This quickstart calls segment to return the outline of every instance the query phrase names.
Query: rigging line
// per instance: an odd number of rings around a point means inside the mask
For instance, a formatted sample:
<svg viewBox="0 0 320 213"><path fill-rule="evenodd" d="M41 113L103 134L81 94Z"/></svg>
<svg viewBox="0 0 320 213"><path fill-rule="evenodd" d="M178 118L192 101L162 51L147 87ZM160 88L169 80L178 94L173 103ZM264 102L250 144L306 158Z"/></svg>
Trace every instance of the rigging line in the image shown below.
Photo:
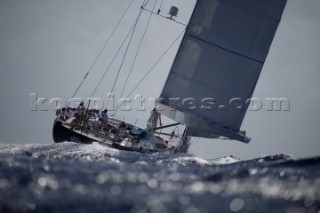
<svg viewBox="0 0 320 213"><path fill-rule="evenodd" d="M127 97L131 96L136 89L145 79L158 64L168 52L178 40L184 33L185 32L185 28L178 36L174 41L165 51L155 63L148 71L138 83L131 91L128 95ZM119 104L115 110L114 115L115 115L118 110L120 107L120 106Z"/></svg>
<svg viewBox="0 0 320 213"><path fill-rule="evenodd" d="M129 49L131 44L131 42L135 33L135 30L137 26L138 22L143 11L143 9L141 8L138 16L136 20L135 25L134 27L130 38L126 49L124 54L118 71L115 79L110 93L112 94L114 90L120 74L124 63ZM109 102L109 101L108 99L106 106L108 106Z"/></svg>
<svg viewBox="0 0 320 213"><path fill-rule="evenodd" d="M131 35L127 46L123 57L119 68L115 79L110 93L112 94L116 85L117 82L122 69L124 63L130 46L134 35L137 24L140 16L142 12L142 8L140 11L140 14L137 20ZM108 106L109 102L108 101L106 106Z"/></svg>
<svg viewBox="0 0 320 213"><path fill-rule="evenodd" d="M161 11L164 1L165 0L162 0L162 1L159 8L157 12L159 14Z"/></svg>
<svg viewBox="0 0 320 213"><path fill-rule="evenodd" d="M129 36L133 30L136 23L135 21L134 23L130 30L127 34L121 45L117 51L115 55L109 65L102 77L101 77L99 82L92 93L90 97L92 98L95 93L100 86L103 80L110 69L115 60L119 54L122 48Z"/></svg>
<svg viewBox="0 0 320 213"><path fill-rule="evenodd" d="M143 8L147 6L147 4L151 1L149 0L147 1L145 0L144 1L142 6Z"/></svg>
<svg viewBox="0 0 320 213"><path fill-rule="evenodd" d="M129 9L133 2L133 0L131 0L131 1L124 12L121 17L118 21L115 27L112 32L109 36L108 38L101 49L94 61L90 67L88 71L84 77L80 84L75 91L72 97L73 98L74 98L83 84L85 80L89 74L92 70L98 60L101 56L105 48L109 43L112 37L119 26L123 19L127 13Z"/></svg>
<svg viewBox="0 0 320 213"><path fill-rule="evenodd" d="M150 23L151 21L152 15L154 14L150 13L150 15L144 32L141 39L137 50L134 58L130 68L129 73L127 77L123 88L121 93L120 98L121 98L126 88L127 84L128 81L131 76L133 69L135 65L136 60L139 54L144 39ZM156 0L154 5L153 10L154 10L156 6L157 0Z"/></svg>

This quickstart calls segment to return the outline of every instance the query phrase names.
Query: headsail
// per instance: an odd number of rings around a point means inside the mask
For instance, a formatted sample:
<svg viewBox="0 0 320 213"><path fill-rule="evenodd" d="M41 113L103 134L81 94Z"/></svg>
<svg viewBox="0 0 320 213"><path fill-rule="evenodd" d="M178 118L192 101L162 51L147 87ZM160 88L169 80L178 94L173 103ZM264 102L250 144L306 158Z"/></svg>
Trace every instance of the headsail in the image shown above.
<svg viewBox="0 0 320 213"><path fill-rule="evenodd" d="M188 126L188 135L192 136L213 138L222 136L248 143L250 139L239 132L243 120L249 104L243 104L252 96L261 71L282 16L283 11L287 0L198 0L186 32L162 92L159 100L160 112L175 120Z"/></svg>

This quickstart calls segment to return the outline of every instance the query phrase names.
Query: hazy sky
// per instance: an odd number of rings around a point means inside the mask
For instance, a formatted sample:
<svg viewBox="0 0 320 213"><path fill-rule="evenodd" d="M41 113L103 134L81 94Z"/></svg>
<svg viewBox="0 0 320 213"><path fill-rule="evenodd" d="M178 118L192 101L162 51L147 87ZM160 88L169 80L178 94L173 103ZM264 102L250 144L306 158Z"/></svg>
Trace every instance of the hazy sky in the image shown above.
<svg viewBox="0 0 320 213"><path fill-rule="evenodd" d="M70 98L95 58L128 4L130 0L54 0L0 0L0 116L0 142L10 144L23 144L27 143L48 144L53 143L51 134L54 117L54 111L30 111L30 93L37 93L39 98ZM273 112L262 110L255 112L248 112L242 126L253 140L247 145L235 141L209 140L202 139L192 146L190 152L204 158L215 158L231 154L244 159L272 154L284 153L299 157L319 156L320 152L320 145L318 137L320 118L320 85L320 43L318 39L320 35L320 0L288 0L283 17L255 91L254 96L262 100L271 97L284 97L290 99L290 112ZM130 81L127 91L128 92L183 30L182 26L157 16L153 16ZM141 1L135 0L126 17L92 72L79 92L79 96L88 97L106 69L118 47L137 15ZM158 97L168 73L179 44L177 42L142 85L138 88L135 94L142 94L145 98ZM186 23L196 0L164 0L163 13L167 13L171 5L177 5L180 9L179 20ZM111 89L120 63L120 57L110 71L95 96L104 98ZM137 30L137 35L133 39L133 45L137 44L143 28L147 21L148 13L144 12ZM114 90L119 94L132 58L123 65L123 72L120 76L120 82ZM130 112L130 116L146 120L150 112ZM136 46L129 49L128 55L133 57ZM149 8L153 7L153 1L149 1Z"/></svg>

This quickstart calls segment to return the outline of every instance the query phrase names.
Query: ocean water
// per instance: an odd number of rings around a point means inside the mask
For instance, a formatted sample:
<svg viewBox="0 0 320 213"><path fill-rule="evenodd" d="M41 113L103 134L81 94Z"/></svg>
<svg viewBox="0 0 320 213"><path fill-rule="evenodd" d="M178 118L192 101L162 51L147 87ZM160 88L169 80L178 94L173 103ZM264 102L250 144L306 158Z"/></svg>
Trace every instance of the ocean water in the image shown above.
<svg viewBox="0 0 320 213"><path fill-rule="evenodd" d="M0 212L126 212L139 213L150 212L154 213L171 212L195 213L202 212L240 212L301 213L320 213L320 158L298 160L291 156L285 155L267 156L246 161L232 156L223 157L212 160L205 160L189 154L166 155L162 154L143 154L117 150L95 143L89 145L72 143L62 143L49 145L0 145Z"/></svg>

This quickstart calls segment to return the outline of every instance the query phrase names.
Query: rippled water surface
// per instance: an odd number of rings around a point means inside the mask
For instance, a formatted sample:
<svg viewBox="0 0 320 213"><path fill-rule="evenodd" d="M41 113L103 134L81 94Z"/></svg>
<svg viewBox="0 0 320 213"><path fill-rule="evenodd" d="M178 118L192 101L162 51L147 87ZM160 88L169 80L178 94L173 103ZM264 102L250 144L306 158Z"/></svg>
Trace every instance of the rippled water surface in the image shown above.
<svg viewBox="0 0 320 213"><path fill-rule="evenodd" d="M156 212L184 212L188 213L207 212L304 212L311 212L320 213L320 158L297 160L290 156L284 155L271 156L245 161L232 156L225 157L213 160L205 160L189 154L166 155L162 154L143 154L117 150L95 143L89 145L70 143L47 145L0 145L0 212Z"/></svg>

